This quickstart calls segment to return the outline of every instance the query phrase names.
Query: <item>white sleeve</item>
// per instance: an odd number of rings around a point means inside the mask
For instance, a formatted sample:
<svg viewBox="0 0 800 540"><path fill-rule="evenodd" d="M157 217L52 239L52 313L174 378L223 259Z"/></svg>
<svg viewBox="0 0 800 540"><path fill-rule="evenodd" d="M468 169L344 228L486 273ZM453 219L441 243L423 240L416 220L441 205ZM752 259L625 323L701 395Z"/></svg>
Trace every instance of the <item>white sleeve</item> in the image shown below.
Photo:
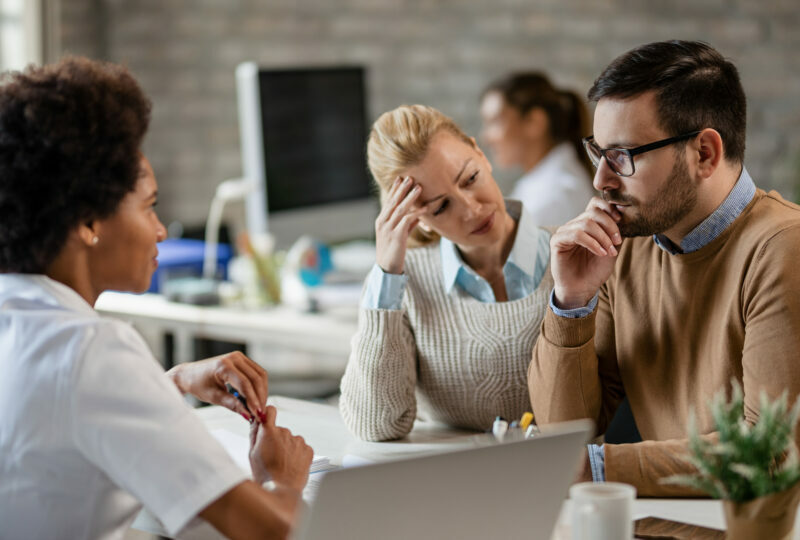
<svg viewBox="0 0 800 540"><path fill-rule="evenodd" d="M152 356L142 338L130 326L118 321L104 321L88 344L74 376L70 415L75 443L87 460L105 472L114 483L137 498L160 520L171 535L175 534L203 509L235 486L248 478L248 474L238 468L222 447L209 433Z"/></svg>

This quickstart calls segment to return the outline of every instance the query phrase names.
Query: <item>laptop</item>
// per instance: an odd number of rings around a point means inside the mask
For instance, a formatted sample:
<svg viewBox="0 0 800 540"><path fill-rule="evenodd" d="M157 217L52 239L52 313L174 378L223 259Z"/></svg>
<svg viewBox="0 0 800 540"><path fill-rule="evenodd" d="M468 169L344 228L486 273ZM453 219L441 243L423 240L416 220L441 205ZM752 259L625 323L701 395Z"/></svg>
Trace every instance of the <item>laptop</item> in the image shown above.
<svg viewBox="0 0 800 540"><path fill-rule="evenodd" d="M529 439L508 435L501 444L488 435L475 436L473 447L450 452L327 472L322 480L312 505L304 514L293 538L297 540L333 540L474 539L501 538L550 539L569 487L577 472L582 451L593 430L592 421L582 420L547 427L541 434Z"/></svg>

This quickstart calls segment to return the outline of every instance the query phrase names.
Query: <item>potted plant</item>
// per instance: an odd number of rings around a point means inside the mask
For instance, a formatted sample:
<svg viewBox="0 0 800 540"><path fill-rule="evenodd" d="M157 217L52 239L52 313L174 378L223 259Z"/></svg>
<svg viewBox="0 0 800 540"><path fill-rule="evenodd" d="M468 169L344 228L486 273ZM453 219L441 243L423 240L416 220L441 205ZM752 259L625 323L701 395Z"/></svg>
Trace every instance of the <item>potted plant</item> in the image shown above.
<svg viewBox="0 0 800 540"><path fill-rule="evenodd" d="M689 419L689 453L684 459L698 470L695 474L679 475L666 478L664 482L687 485L722 501L728 531L727 536L730 540L767 538L777 540L791 537L800 493L800 467L797 449L794 442L794 433L800 410L800 398L789 410L786 391L776 401L770 401L765 393L761 392L759 419L753 426L745 421L743 394L740 384L734 379L731 401L726 402L724 389L716 394L709 405L718 437L700 437L693 413Z"/></svg>

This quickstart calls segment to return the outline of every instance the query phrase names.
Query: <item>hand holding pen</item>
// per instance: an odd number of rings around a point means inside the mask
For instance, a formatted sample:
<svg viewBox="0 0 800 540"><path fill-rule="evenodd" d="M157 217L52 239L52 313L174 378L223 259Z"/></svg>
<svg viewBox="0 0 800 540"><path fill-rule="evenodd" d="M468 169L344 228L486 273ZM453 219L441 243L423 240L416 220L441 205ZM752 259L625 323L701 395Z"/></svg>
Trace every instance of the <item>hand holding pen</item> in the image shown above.
<svg viewBox="0 0 800 540"><path fill-rule="evenodd" d="M265 418L262 423L251 423L250 436L250 451L249 455L251 467L255 482L262 484L268 480L272 480L279 486L285 487L300 493L308 480L309 470L313 457L313 451L301 436L293 435L290 430L276 425L277 410L272 406L265 406Z"/></svg>
<svg viewBox="0 0 800 540"><path fill-rule="evenodd" d="M248 421L258 420L261 424L266 421L265 408L268 395L268 376L266 371L260 366L239 351L201 361L181 364L166 373L173 381L181 392L190 393L202 401L223 406L241 415ZM229 387L235 389L238 397L228 391Z"/></svg>

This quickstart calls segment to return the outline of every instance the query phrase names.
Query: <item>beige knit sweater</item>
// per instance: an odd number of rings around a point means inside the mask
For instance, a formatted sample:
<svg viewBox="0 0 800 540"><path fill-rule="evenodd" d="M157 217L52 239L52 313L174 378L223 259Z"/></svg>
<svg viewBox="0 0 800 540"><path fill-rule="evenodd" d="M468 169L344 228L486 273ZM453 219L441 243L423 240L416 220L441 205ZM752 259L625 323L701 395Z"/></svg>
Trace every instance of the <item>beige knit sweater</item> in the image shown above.
<svg viewBox="0 0 800 540"><path fill-rule="evenodd" d="M408 279L402 310L360 309L358 331L352 341L352 351L341 385L340 409L345 423L354 434L365 440L387 440L403 437L411 430L418 413L418 404L427 417L455 426L483 431L491 427L493 419L499 415L513 421L531 408L526 380L526 372L553 284L549 266L537 288L531 295L515 301L496 303L483 303L462 292L457 286L448 295L443 284L439 244L408 250L405 268Z"/></svg>

